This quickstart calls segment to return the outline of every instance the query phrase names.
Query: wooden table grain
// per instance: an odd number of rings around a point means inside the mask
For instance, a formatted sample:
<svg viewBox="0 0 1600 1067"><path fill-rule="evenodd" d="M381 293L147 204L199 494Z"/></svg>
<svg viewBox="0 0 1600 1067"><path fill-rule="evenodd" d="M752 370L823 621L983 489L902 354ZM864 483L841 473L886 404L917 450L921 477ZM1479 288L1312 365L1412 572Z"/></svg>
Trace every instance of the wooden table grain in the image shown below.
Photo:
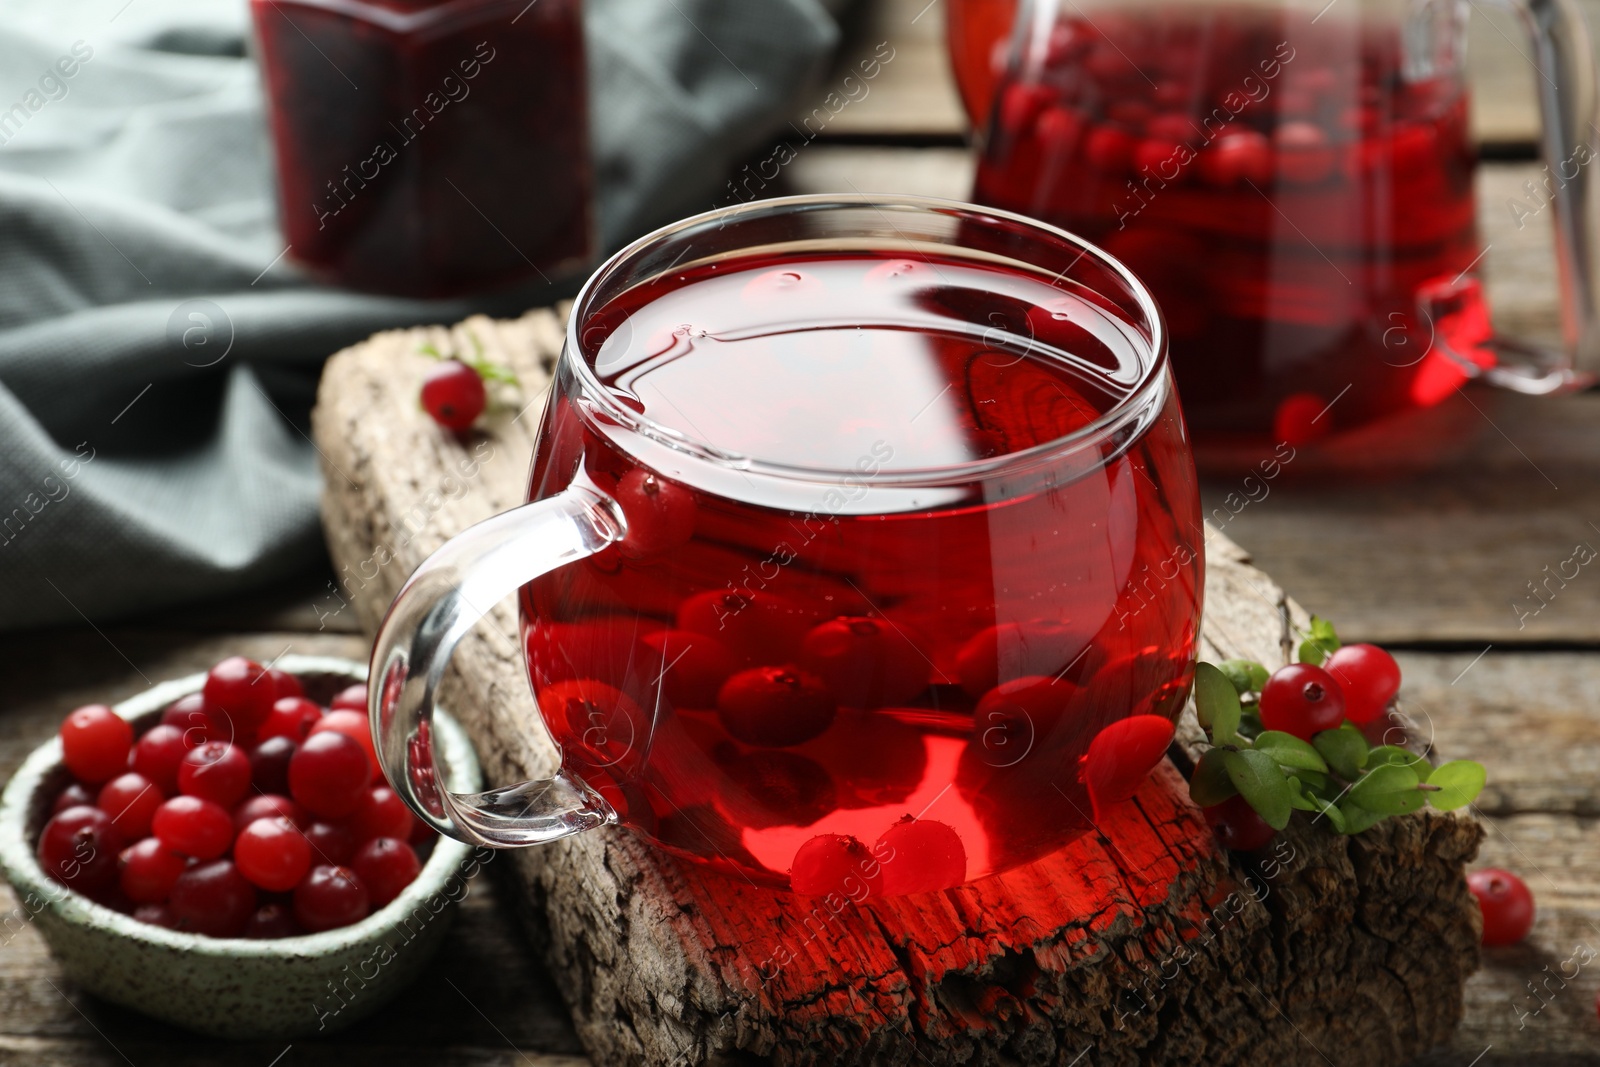
<svg viewBox="0 0 1600 1067"><path fill-rule="evenodd" d="M1600 944L1600 568L1587 566L1560 584L1541 584L1579 545L1600 548L1600 393L1533 401L1469 388L1432 411L1401 440L1377 438L1342 472L1311 462L1290 468L1268 496L1231 515L1224 531L1303 603L1335 620L1348 640L1372 639L1399 650L1410 705L1451 755L1484 761L1491 779L1479 807L1489 830L1481 860L1521 871L1538 897L1541 917L1525 945L1485 951L1484 967L1468 986L1468 1016L1450 1044L1425 1060L1431 1064L1574 1064L1600 1061L1600 966L1572 967ZM331 1039L243 1045L200 1039L89 998L65 982L33 929L0 933L0 1065L191 1065L223 1063L267 1067L458 1064L548 1067L585 1063L560 998L511 919L492 864L473 886L447 951L415 987L373 1019ZM367 646L350 612L328 614L327 573L308 573L296 584L239 602L127 622L13 635L0 639L0 676L7 682L0 722L0 776L7 776L74 705L122 698L235 652L269 660L285 651L364 657ZM896 191L965 198L973 165L942 54L943 13L937 0L871 0L853 15L834 80L887 44L893 53L866 95L844 107L763 192ZM1471 34L1475 133L1487 149L1478 187L1487 284L1501 329L1549 339L1557 334L1556 288L1547 215L1519 227L1508 205L1541 170L1532 153L1537 126L1528 50L1514 21L1474 1ZM1208 510L1219 506L1234 486L1223 477L1206 484ZM825 78L799 112L807 115L834 86ZM16 904L0 884L0 914Z"/></svg>

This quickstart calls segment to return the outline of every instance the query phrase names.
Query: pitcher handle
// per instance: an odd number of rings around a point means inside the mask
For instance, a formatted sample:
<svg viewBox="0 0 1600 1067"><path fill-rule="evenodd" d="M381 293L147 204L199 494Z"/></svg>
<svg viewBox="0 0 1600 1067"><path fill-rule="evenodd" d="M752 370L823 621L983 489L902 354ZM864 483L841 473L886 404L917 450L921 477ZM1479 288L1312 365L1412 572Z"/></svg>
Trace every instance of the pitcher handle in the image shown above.
<svg viewBox="0 0 1600 1067"><path fill-rule="evenodd" d="M382 770L393 788L420 818L437 831L471 843L493 847L515 847L551 841L618 820L612 807L582 780L560 768L551 778L473 794L453 793L443 787L444 774L436 767L431 725L438 690L457 643L497 602L557 567L584 559L620 538L625 528L615 503L590 485L576 484L556 496L512 509L475 525L448 541L416 570L401 589L379 629L372 654L368 711Z"/></svg>

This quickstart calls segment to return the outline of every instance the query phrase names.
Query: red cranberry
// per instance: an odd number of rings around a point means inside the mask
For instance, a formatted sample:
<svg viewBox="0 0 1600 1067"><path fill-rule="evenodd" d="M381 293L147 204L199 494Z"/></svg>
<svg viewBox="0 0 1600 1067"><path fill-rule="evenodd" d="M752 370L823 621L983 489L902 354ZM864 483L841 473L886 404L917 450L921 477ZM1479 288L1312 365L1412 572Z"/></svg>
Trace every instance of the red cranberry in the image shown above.
<svg viewBox="0 0 1600 1067"><path fill-rule="evenodd" d="M95 704L78 708L67 716L60 729L64 762L75 777L84 783L95 784L106 782L126 769L133 740L133 726L105 705Z"/></svg>
<svg viewBox="0 0 1600 1067"><path fill-rule="evenodd" d="M486 405L487 395L482 377L475 369L457 360L447 358L428 370L421 389L421 402L425 411L441 426L459 433L468 430L483 412Z"/></svg>
<svg viewBox="0 0 1600 1067"><path fill-rule="evenodd" d="M359 807L371 776L370 761L360 745L343 733L331 730L312 734L289 761L289 790L294 799L312 813L325 818L338 819L350 815Z"/></svg>
<svg viewBox="0 0 1600 1067"><path fill-rule="evenodd" d="M292 910L284 904L273 902L261 906L250 917L243 932L243 937L251 939L273 939L298 935L300 930L294 919Z"/></svg>
<svg viewBox="0 0 1600 1067"><path fill-rule="evenodd" d="M368 792L367 798L348 823L358 843L382 837L396 838L404 841L409 839L414 830L415 819L407 805L393 790L386 786L374 786Z"/></svg>
<svg viewBox="0 0 1600 1067"><path fill-rule="evenodd" d="M336 865L347 863L355 850L356 844L351 831L343 825L316 820L305 827L305 836L312 849L315 864Z"/></svg>
<svg viewBox="0 0 1600 1067"><path fill-rule="evenodd" d="M1221 188L1228 188L1248 181L1260 187L1272 178L1272 160L1271 147L1266 136L1260 132L1246 128L1234 128L1224 133L1199 153L1196 164L1199 175L1207 184Z"/></svg>
<svg viewBox="0 0 1600 1067"><path fill-rule="evenodd" d="M294 891L293 910L299 925L311 933L353 924L369 913L369 894L359 876L346 867L321 865L314 867Z"/></svg>
<svg viewBox="0 0 1600 1067"><path fill-rule="evenodd" d="M242 934L257 905L256 890L229 860L216 860L189 868L180 875L174 884L168 903L177 929L218 937L234 937Z"/></svg>
<svg viewBox="0 0 1600 1067"><path fill-rule="evenodd" d="M357 850L349 864L367 888L372 908L380 908L394 899L414 880L421 869L421 863L407 842L390 837L376 837Z"/></svg>
<svg viewBox="0 0 1600 1067"><path fill-rule="evenodd" d="M182 730L175 725L158 724L142 735L134 746L133 769L156 785L165 796L178 792L177 781L178 766L192 746L187 744Z"/></svg>
<svg viewBox="0 0 1600 1067"><path fill-rule="evenodd" d="M161 725L172 726L182 733L186 750L213 740L232 740L231 724L223 713L208 702L202 693L194 693L181 698L168 707L162 714Z"/></svg>
<svg viewBox="0 0 1600 1067"><path fill-rule="evenodd" d="M176 921L172 915L170 909L164 904L144 904L136 907L131 916L139 921L167 929L176 929Z"/></svg>
<svg viewBox="0 0 1600 1067"><path fill-rule="evenodd" d="M189 751L179 764L177 777L179 790L182 794L212 801L224 808L232 808L250 791L251 763L244 750L228 742L212 741Z"/></svg>
<svg viewBox="0 0 1600 1067"><path fill-rule="evenodd" d="M1535 904L1531 892L1520 877L1504 869L1490 868L1472 872L1468 877L1468 887L1477 899L1483 919L1482 943L1486 946L1500 946L1518 943L1529 934L1535 919Z"/></svg>
<svg viewBox="0 0 1600 1067"><path fill-rule="evenodd" d="M314 726L323 717L323 709L314 702L301 697L285 697L276 701L257 735L258 743L274 737L285 737L297 743L304 740Z"/></svg>
<svg viewBox="0 0 1600 1067"><path fill-rule="evenodd" d="M716 696L722 684L740 665L731 649L714 637L685 630L660 630L642 635L642 642L655 651L650 663L659 661L662 690L675 707L709 709L715 705Z"/></svg>
<svg viewBox="0 0 1600 1067"><path fill-rule="evenodd" d="M287 672L274 668L269 668L266 673L271 684L275 700L281 700L287 698L299 698L304 696L304 689L298 678Z"/></svg>
<svg viewBox="0 0 1600 1067"><path fill-rule="evenodd" d="M799 660L804 667L819 677L841 704L866 708L907 702L927 687L932 665L904 630L882 619L867 617L839 617L814 627L802 641Z"/></svg>
<svg viewBox="0 0 1600 1067"><path fill-rule="evenodd" d="M250 755L251 781L254 788L265 793L285 794L289 793L288 778L288 768L294 754L298 749L298 745L288 737L276 736L258 743Z"/></svg>
<svg viewBox="0 0 1600 1067"><path fill-rule="evenodd" d="M634 468L618 481L614 496L625 517L626 532L617 547L623 556L630 559L641 559L658 556L684 544L693 536L697 508L693 491L658 476L642 468Z"/></svg>
<svg viewBox="0 0 1600 1067"><path fill-rule="evenodd" d="M883 892L883 865L859 840L851 836L835 834L822 834L807 840L796 851L790 870L791 887L795 893L805 896L820 896L834 894L858 902L868 896L881 896Z"/></svg>
<svg viewBox="0 0 1600 1067"><path fill-rule="evenodd" d="M251 742L261 724L267 719L277 698L275 685L260 664L241 656L233 656L220 662L208 673L203 692L206 701L224 715L234 731L226 740L237 742Z"/></svg>
<svg viewBox="0 0 1600 1067"><path fill-rule="evenodd" d="M1233 851L1253 851L1263 847L1273 839L1276 832L1242 797L1236 795L1218 804L1203 809L1203 814L1220 844Z"/></svg>
<svg viewBox="0 0 1600 1067"><path fill-rule="evenodd" d="M836 710L836 702L821 680L810 673L791 667L760 667L735 674L721 687L717 702L719 718L730 735L746 744L778 748L800 744L822 734L833 721Z"/></svg>
<svg viewBox="0 0 1600 1067"><path fill-rule="evenodd" d="M1085 155L1091 165L1097 169L1109 172L1126 171L1131 163L1137 139L1124 130L1102 125L1094 127L1089 133L1085 143Z"/></svg>
<svg viewBox="0 0 1600 1067"><path fill-rule="evenodd" d="M1275 410L1273 423L1275 436L1279 441L1294 446L1308 444L1326 435L1332 429L1332 422L1327 410L1329 405L1322 397L1311 393L1296 393L1284 399Z"/></svg>
<svg viewBox="0 0 1600 1067"><path fill-rule="evenodd" d="M1300 184L1312 184L1323 181L1333 172L1337 155L1329 145L1326 133L1314 123L1297 120L1282 123L1274 130L1273 141L1277 173L1289 182Z"/></svg>
<svg viewBox="0 0 1600 1067"><path fill-rule="evenodd" d="M962 884L966 877L967 859L963 842L955 829L942 822L918 819L907 815L884 832L872 851L882 864L882 892L886 895L899 895L948 889Z"/></svg>
<svg viewBox="0 0 1600 1067"><path fill-rule="evenodd" d="M163 844L175 851L204 860L214 859L224 854L232 842L233 826L227 810L210 800L185 795L168 799L157 810L152 821L152 832Z"/></svg>
<svg viewBox="0 0 1600 1067"><path fill-rule="evenodd" d="M649 717L629 696L604 683L588 679L575 679L546 686L538 692L538 704L546 719L570 737L571 756L587 764L599 767L636 764L646 750L650 725Z"/></svg>
<svg viewBox="0 0 1600 1067"><path fill-rule="evenodd" d="M97 806L97 793L78 782L72 782L57 797L52 806L52 815L57 814L70 807L84 805L92 807Z"/></svg>
<svg viewBox="0 0 1600 1067"><path fill-rule="evenodd" d="M1090 742L1083 766L1083 782L1090 796L1097 819L1103 818L1110 808L1131 798L1153 769L1164 757L1174 733L1173 723L1164 717L1152 715L1134 715L1106 725Z"/></svg>
<svg viewBox="0 0 1600 1067"><path fill-rule="evenodd" d="M129 899L140 904L160 904L167 900L177 879L189 864L187 857L168 848L154 837L147 837L124 849L120 855L120 887Z"/></svg>
<svg viewBox="0 0 1600 1067"><path fill-rule="evenodd" d="M311 728L309 736L329 731L341 733L357 743L366 754L372 773L375 777L380 767L374 741L366 712L346 709L332 710L322 716Z"/></svg>
<svg viewBox="0 0 1600 1067"><path fill-rule="evenodd" d="M368 712L368 687L364 682L349 686L334 697L330 704L331 709L341 709L358 711L364 714Z"/></svg>
<svg viewBox="0 0 1600 1067"><path fill-rule="evenodd" d="M1309 742L1317 732L1339 727L1345 719L1344 697L1337 681L1322 668L1303 663L1295 663L1281 668L1270 676L1262 691L1259 704L1262 723L1265 729L1286 732Z"/></svg>
<svg viewBox="0 0 1600 1067"><path fill-rule="evenodd" d="M118 876L117 856L124 843L123 836L106 813L94 807L80 806L69 808L52 817L41 832L37 848L37 856L42 869L57 882L87 894L95 893L112 885Z"/></svg>
<svg viewBox="0 0 1600 1067"><path fill-rule="evenodd" d="M147 778L135 772L128 772L113 779L102 787L97 798L97 806L112 817L114 823L127 840L136 840L149 834L152 817L164 799L161 790Z"/></svg>
<svg viewBox="0 0 1600 1067"><path fill-rule="evenodd" d="M235 808L232 814L235 830L241 830L257 819L282 817L288 819L297 826L304 826L309 823L305 811L288 796L279 794L257 794L248 798Z"/></svg>
<svg viewBox="0 0 1600 1067"><path fill-rule="evenodd" d="M287 818L259 818L239 832L233 847L234 861L240 872L255 886L271 892L286 892L298 885L310 868L313 858L311 847L300 831Z"/></svg>
<svg viewBox="0 0 1600 1067"><path fill-rule="evenodd" d="M1384 650L1369 644L1353 644L1340 647L1322 665L1338 681L1346 701L1345 716L1358 725L1364 725L1380 718L1398 693L1401 682L1400 668L1392 656Z"/></svg>

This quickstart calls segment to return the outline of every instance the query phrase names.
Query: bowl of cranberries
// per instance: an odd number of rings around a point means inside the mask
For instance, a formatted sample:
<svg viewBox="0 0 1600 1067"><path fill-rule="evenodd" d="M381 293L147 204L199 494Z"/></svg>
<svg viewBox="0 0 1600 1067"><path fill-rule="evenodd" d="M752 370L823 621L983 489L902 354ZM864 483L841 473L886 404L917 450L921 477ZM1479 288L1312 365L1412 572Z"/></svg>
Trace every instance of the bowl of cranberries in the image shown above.
<svg viewBox="0 0 1600 1067"><path fill-rule="evenodd" d="M234 1038L288 1037L345 1026L380 1006L419 972L440 945L451 914L484 856L423 826L387 785L377 767L365 706L365 665L346 660L285 655L270 670L241 657L227 658L208 672L166 682L115 707L88 705L70 713L57 736L33 752L9 782L0 803L0 862L22 907L73 982L106 999L199 1032ZM452 791L481 789L481 774L466 734L446 715L435 719L435 744L443 746Z"/></svg>

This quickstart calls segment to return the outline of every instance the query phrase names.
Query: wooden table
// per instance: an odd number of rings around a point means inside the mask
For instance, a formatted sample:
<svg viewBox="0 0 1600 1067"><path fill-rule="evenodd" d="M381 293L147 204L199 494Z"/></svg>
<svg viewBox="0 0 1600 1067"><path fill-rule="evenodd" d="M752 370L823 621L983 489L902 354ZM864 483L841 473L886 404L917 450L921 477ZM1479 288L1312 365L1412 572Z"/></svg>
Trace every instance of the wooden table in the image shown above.
<svg viewBox="0 0 1600 1067"><path fill-rule="evenodd" d="M1432 463L1383 446L1359 470L1339 475L1292 464L1269 495L1229 518L1225 531L1301 601L1338 622L1347 639L1374 639L1400 651L1408 698L1451 756L1479 758L1491 771L1481 810L1490 831L1481 860L1521 871L1540 900L1540 918L1527 944L1485 953L1485 967L1468 987L1468 1017L1452 1042L1428 1063L1588 1063L1600 1059L1595 1003L1600 974L1552 980L1579 947L1600 946L1600 894L1587 881L1600 875L1600 777L1600 573L1586 567L1533 615L1527 589L1584 543L1600 546L1600 394L1536 401L1472 391L1453 397L1432 414L1431 435L1456 441L1456 458ZM427 976L381 1014L332 1039L237 1046L201 1039L92 1000L65 983L34 930L0 935L0 1064L274 1065L575 1064L585 1062L558 995L500 902L506 896L491 869L468 896L455 936ZM163 678L197 670L232 652L269 660L285 651L365 657L366 646L349 611L331 614L326 573L308 573L298 585L226 607L177 612L132 623L9 636L0 642L7 710L0 718L0 774L9 774L76 704L122 699ZM876 0L853 14L837 75L816 88L816 105L846 70L886 41L895 50L868 93L840 111L767 192L894 191L965 197L972 165L942 54L942 12L935 0ZM1549 232L1538 221L1519 232L1505 204L1536 173L1532 79L1514 23L1473 4L1474 127L1487 155L1479 190L1487 282L1502 329L1552 338L1557 326ZM1224 478L1207 484L1208 512L1236 486ZM16 903L0 885L0 912Z"/></svg>

